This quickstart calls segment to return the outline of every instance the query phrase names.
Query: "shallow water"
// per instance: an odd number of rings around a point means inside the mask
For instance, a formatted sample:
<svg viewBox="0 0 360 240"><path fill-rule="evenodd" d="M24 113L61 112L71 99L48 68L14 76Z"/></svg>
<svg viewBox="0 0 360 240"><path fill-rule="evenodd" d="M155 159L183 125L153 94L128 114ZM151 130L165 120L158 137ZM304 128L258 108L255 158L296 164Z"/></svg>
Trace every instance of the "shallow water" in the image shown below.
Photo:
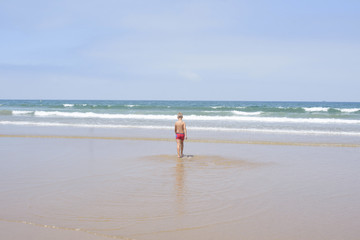
<svg viewBox="0 0 360 240"><path fill-rule="evenodd" d="M360 198L358 170L360 166L359 148L348 148L258 145L194 142L185 144L185 157L181 159L176 158L176 143L170 142L121 140L45 138L0 138L1 167L0 178L0 223L17 223L7 231L15 231L23 225L54 229L54 233L66 231L80 232L97 237L109 237L121 239L309 239L359 239L358 230L360 226Z"/></svg>

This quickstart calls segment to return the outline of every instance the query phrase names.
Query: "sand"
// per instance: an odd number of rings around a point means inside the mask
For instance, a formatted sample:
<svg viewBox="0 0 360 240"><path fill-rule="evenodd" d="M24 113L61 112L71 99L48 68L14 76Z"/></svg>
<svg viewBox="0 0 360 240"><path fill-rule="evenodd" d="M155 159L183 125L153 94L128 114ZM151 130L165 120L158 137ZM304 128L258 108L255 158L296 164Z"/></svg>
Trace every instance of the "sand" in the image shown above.
<svg viewBox="0 0 360 240"><path fill-rule="evenodd" d="M359 239L360 219L360 178L358 174L360 167L358 143L314 142L279 141L237 140L206 141L202 139L193 139L185 144L185 157L181 159L176 158L176 143L163 136L154 138L148 135L132 137L101 134L82 134L73 131L53 133L34 130L30 132L14 132L8 131L0 136L1 169L0 174L0 239L141 239L147 240L178 239L275 239L327 239ZM276 142L289 144L272 144Z"/></svg>

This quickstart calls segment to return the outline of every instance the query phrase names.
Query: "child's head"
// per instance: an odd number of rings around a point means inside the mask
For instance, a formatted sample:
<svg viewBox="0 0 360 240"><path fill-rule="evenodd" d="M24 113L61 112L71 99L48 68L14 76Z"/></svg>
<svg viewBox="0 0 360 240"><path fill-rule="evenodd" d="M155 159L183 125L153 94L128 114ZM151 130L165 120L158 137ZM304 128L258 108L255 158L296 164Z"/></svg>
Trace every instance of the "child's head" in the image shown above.
<svg viewBox="0 0 360 240"><path fill-rule="evenodd" d="M178 119L182 119L183 117L183 115L180 111L177 116Z"/></svg>

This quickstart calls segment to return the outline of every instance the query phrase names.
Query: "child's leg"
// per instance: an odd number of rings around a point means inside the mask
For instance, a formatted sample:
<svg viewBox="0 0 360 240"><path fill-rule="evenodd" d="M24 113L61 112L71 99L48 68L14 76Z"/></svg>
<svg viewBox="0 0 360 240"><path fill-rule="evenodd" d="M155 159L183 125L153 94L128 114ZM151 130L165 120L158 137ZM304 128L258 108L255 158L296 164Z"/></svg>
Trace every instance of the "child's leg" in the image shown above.
<svg viewBox="0 0 360 240"><path fill-rule="evenodd" d="M177 151L178 157L182 156L180 154L180 149L181 145L180 147L181 144L179 139L175 140L177 141Z"/></svg>
<svg viewBox="0 0 360 240"><path fill-rule="evenodd" d="M181 157L183 157L184 141L182 139L180 144L181 146L180 145L181 148Z"/></svg>

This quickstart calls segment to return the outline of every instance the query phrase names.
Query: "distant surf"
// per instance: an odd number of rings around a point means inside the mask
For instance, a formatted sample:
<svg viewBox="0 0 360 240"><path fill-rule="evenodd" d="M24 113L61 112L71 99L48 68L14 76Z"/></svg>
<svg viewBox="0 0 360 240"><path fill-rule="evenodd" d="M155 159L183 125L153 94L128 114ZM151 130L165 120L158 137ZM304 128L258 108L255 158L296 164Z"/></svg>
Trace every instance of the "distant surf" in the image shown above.
<svg viewBox="0 0 360 240"><path fill-rule="evenodd" d="M186 120L201 121L214 121L255 122L282 123L310 123L327 124L331 123L336 124L360 124L360 120L341 119L333 118L300 118L278 117L254 117L248 115L258 115L262 114L258 112L252 113L241 113L235 112L234 115L245 115L243 116L218 116L196 115L190 115L186 116ZM13 116L14 115L32 115L36 117L51 117L74 118L87 118L120 119L124 119L157 120L172 120L176 119L176 114L172 115L150 114L124 114L106 113L84 112L73 112L51 111L8 111L7 114L8 116L11 112Z"/></svg>

